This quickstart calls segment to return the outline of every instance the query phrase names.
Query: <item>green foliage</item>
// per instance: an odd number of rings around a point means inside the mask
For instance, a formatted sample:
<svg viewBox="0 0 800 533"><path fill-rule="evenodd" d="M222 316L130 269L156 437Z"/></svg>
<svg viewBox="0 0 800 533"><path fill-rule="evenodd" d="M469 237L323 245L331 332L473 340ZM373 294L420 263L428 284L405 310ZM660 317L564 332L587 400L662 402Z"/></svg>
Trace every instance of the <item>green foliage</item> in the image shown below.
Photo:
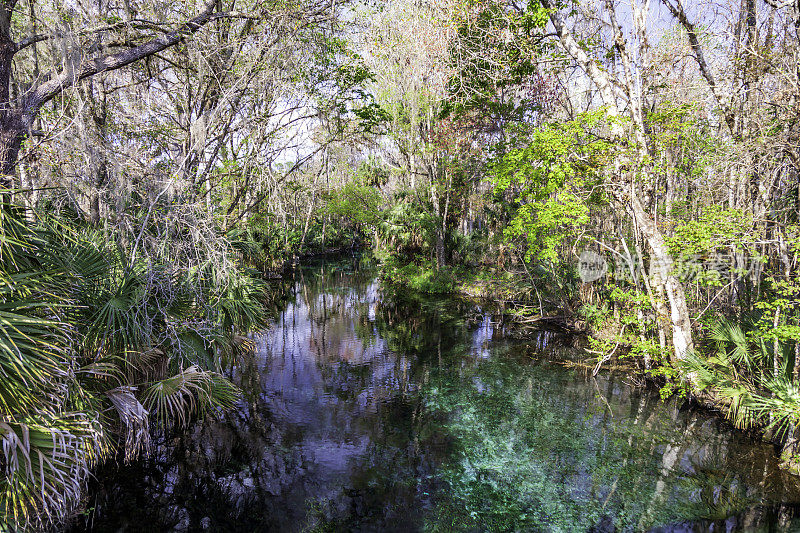
<svg viewBox="0 0 800 533"><path fill-rule="evenodd" d="M652 304L647 294L632 287L617 285L607 292L601 305L585 304L578 310L587 322L590 331L594 333L589 339L590 348L602 361L608 355L613 353L620 358L635 358L640 361L647 361L650 365L649 369L652 376L666 378L675 377L670 371L668 352L657 340L657 325L651 312ZM610 310L613 302L615 312Z"/></svg>
<svg viewBox="0 0 800 533"><path fill-rule="evenodd" d="M604 121L604 112L585 113L574 121L550 124L515 139L512 145L518 145L498 156L492 167L492 178L496 193L513 192L518 206L505 231L506 240L524 239L526 246L526 260L533 258L547 262L560 262L559 253L566 242L574 241L589 221L590 204L603 200L594 191L593 187L601 181L600 174L610 155L610 143L593 135L591 131Z"/></svg>
<svg viewBox="0 0 800 533"><path fill-rule="evenodd" d="M537 2L527 2L524 8L510 9L506 2L468 0L453 20L458 32L454 44L454 74L448 85L449 93L453 96L444 107L443 114L462 113L477 109L494 114L502 114L519 120L542 107L535 95L510 102L497 97L502 88L514 85L524 85L535 80L538 71L537 58L549 46L539 36L548 21L547 10ZM466 56L472 60L463 61Z"/></svg>
<svg viewBox="0 0 800 533"><path fill-rule="evenodd" d="M671 235L667 239L667 244L672 254L685 256L709 254L720 249L729 249L733 244L741 248L746 245L743 238L753 223L751 216L738 209L726 209L717 205L711 205L705 207L696 220L682 220L676 224Z"/></svg>
<svg viewBox="0 0 800 533"><path fill-rule="evenodd" d="M224 272L216 272L220 284L218 290L212 293L209 310L214 321L224 332L241 331L251 331L263 325L264 314L263 305L264 292L266 288L265 283L237 269Z"/></svg>
<svg viewBox="0 0 800 533"><path fill-rule="evenodd" d="M459 285L465 281L464 271L453 267L438 268L432 262L419 259L403 264L394 256L390 256L381 264L381 279L386 285L398 288L406 288L422 294L446 294L453 293Z"/></svg>
<svg viewBox="0 0 800 533"><path fill-rule="evenodd" d="M438 222L431 209L414 201L410 195L402 194L397 196L395 204L386 210L380 228L381 237L387 243L387 247L393 253L401 256L406 255L425 254L430 253L434 241Z"/></svg>
<svg viewBox="0 0 800 533"><path fill-rule="evenodd" d="M135 257L113 237L60 218L39 214L33 226L21 217L21 213L5 205L0 210L0 320L3 326L0 338L0 464L0 530L44 526L60 522L77 504L90 469L111 456L118 442L127 460L148 448L150 418L163 430L214 409L231 407L239 393L219 372L221 354L242 349L235 341L234 331L245 331L263 323L262 286L230 264L224 269L210 262L192 271L177 270L164 256Z"/></svg>
<svg viewBox="0 0 800 533"><path fill-rule="evenodd" d="M364 161L360 162L356 170L355 177L355 181L363 186L382 187L388 183L390 177L390 173L380 160L372 156L368 156Z"/></svg>
<svg viewBox="0 0 800 533"><path fill-rule="evenodd" d="M297 256L300 252L307 253L323 252L332 248L341 248L352 245L363 237L363 230L348 219L330 215L325 204L312 214L302 249L301 245L305 228L305 220L290 219L284 224L280 218L267 211L257 212L240 227L233 228L227 235L233 248L239 253L246 264L262 269L277 269Z"/></svg>
<svg viewBox="0 0 800 533"><path fill-rule="evenodd" d="M699 179L706 170L713 166L715 159L724 150L724 143L713 133L713 129L695 103L675 105L669 102L662 102L658 108L647 113L645 119L650 130L650 138L656 153L667 154L677 154L677 158L656 158L652 161L654 172L662 174L671 173L678 173L689 179Z"/></svg>
<svg viewBox="0 0 800 533"><path fill-rule="evenodd" d="M595 330L605 325L610 318L610 310L607 302L603 302L602 304L585 304L578 310L578 314L586 321L588 327Z"/></svg>
<svg viewBox="0 0 800 533"><path fill-rule="evenodd" d="M774 352L774 343L752 327L746 329L741 325L718 319L710 325L708 335L713 351L706 355L696 352L689 354L679 366L697 388L714 393L715 397L722 402L728 417L736 426L745 429L760 427L769 429L779 436L788 436L800 422L800 396L797 383L788 365L780 365L777 373L772 369L776 356L780 362L783 345L778 342L778 352Z"/></svg>
<svg viewBox="0 0 800 533"><path fill-rule="evenodd" d="M196 367L192 366L175 375L166 378L151 384L145 391L142 403L147 409L152 417L156 419L164 426L174 424L185 426L191 417L203 414L211 408L229 409L234 405L240 393L227 379L217 373L204 371Z"/></svg>
<svg viewBox="0 0 800 533"><path fill-rule="evenodd" d="M319 95L325 106L331 108L330 116L335 116L338 121L348 122L349 127L365 134L376 135L383 133L385 123L391 119L391 115L376 102L374 95L365 88L376 81L374 74L355 53L348 49L348 43L340 39L329 38L328 42L333 45L323 48L330 59L331 73L323 71L319 77L327 85L331 85L336 89L333 93ZM325 77L331 78L330 83ZM316 93L316 88L311 89Z"/></svg>
<svg viewBox="0 0 800 533"><path fill-rule="evenodd" d="M394 204L382 213L378 226L378 235L381 246L375 252L375 257L380 261L381 279L386 285L408 288L421 293L430 294L452 293L469 281L471 274L469 266L463 259L478 251L483 241L477 236L465 236L451 228L445 232L442 227L442 220L436 216L430 203L420 201L420 192L404 191L396 196ZM458 264L438 264L436 256L437 239L441 236L444 253L453 259L460 258Z"/></svg>
<svg viewBox="0 0 800 533"><path fill-rule="evenodd" d="M44 412L10 419L6 417L0 418L0 440L3 446L3 479L0 483L0 531L14 531L16 527L39 526L61 520L65 510L72 508L80 498L84 482L91 468L108 455L108 444L105 432L96 419L97 413L92 416L86 413L70 412L51 413Z"/></svg>
<svg viewBox="0 0 800 533"><path fill-rule="evenodd" d="M360 185L355 182L349 182L342 187L331 192L326 205L326 212L337 219L343 219L359 228L375 228L381 219L381 208L382 198L380 192L371 185Z"/></svg>
<svg viewBox="0 0 800 533"><path fill-rule="evenodd" d="M763 318L757 323L762 337L768 340L776 340L781 343L800 343L800 324L792 323L793 312L800 307L800 280L794 279L784 279L777 277L771 276L765 281L768 288L761 300L755 303L754 307L763 312ZM774 322L773 318L777 312L779 319L778 323Z"/></svg>

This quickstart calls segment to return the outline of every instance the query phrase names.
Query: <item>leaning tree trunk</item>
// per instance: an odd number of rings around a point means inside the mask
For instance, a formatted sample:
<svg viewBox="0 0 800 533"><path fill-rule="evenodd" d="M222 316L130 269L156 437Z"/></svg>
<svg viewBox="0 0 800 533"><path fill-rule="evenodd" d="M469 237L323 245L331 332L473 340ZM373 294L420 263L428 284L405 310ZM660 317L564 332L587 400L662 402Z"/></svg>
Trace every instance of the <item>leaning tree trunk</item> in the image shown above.
<svg viewBox="0 0 800 533"><path fill-rule="evenodd" d="M672 328L672 336L674 352L677 359L682 359L693 347L691 324L684 288L674 274L672 257L667 247L662 233L653 219L647 212L636 194L632 192L630 200L631 209L636 222L648 243L651 254L651 269L652 283L658 294L665 294L669 308L669 322ZM664 314L665 310L663 304L657 306L659 314Z"/></svg>
<svg viewBox="0 0 800 533"><path fill-rule="evenodd" d="M648 146L642 114L642 95L633 78L634 71L621 28L616 19L613 2L606 0L605 4L614 30L617 50L622 58L624 78L623 83L613 80L608 71L601 68L600 63L590 56L566 27L566 21L553 0L540 0L541 4L549 10L549 17L562 47L580 66L598 89L609 116L621 117L618 101L626 102L634 127L634 133L637 143L638 161L629 162L631 167L638 168L642 162ZM637 190L635 172L631 172L628 182L614 192L623 203L630 207L631 213L649 246L653 263L660 270L653 280L656 299L660 293L665 295L669 306L669 321L672 328L674 353L677 359L682 359L693 346L692 342L691 325L684 289L671 270L672 261L661 230L642 204ZM644 26L645 12L636 12L637 25L641 35L645 35ZM620 123L612 123L612 132L616 138L624 138L625 134ZM620 159L617 163L616 176L623 175L624 163ZM660 301L653 301L658 313L664 313L664 306Z"/></svg>

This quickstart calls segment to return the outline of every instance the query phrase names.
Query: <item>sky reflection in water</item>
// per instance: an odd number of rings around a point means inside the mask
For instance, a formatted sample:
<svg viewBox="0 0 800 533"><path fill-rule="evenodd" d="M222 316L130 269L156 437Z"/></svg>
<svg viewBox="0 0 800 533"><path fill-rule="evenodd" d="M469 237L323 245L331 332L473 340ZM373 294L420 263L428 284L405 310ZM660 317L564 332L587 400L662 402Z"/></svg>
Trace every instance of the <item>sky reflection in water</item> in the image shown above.
<svg viewBox="0 0 800 533"><path fill-rule="evenodd" d="M192 530L231 531L529 531L678 531L797 530L795 503L800 503L799 481L778 469L774 448L733 432L713 417L679 409L679 402L661 402L655 393L630 388L618 375L600 375L596 380L554 362L581 356L563 340L547 331L528 341L511 340L505 328L477 306L454 299L425 299L381 295L373 272L354 261L315 264L298 272L289 300L270 329L257 337L256 357L235 370L234 377L246 393L240 409L219 421L206 421L147 460L131 466L107 468L95 485L89 507L96 509L78 524L75 530L116 531Z"/></svg>

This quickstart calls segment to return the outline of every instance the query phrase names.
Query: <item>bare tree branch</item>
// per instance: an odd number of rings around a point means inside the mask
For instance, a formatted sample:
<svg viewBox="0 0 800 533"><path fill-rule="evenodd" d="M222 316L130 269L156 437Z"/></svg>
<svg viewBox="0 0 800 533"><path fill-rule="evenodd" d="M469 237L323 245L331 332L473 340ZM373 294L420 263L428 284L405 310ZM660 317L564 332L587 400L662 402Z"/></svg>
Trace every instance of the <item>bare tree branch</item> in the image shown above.
<svg viewBox="0 0 800 533"><path fill-rule="evenodd" d="M49 80L31 89L25 98L23 108L27 113L34 114L42 106L65 89L70 87L82 80L102 72L112 71L126 66L153 55L178 44L188 37L219 16L214 14L218 0L211 0L206 6L203 12L190 20L182 24L175 30L129 50L86 60L82 65L75 69L66 69L59 73L51 75Z"/></svg>
<svg viewBox="0 0 800 533"><path fill-rule="evenodd" d="M672 14L681 24L687 32L692 51L700 69L701 73L707 82L714 98L723 111L724 119L732 135L735 135L735 121L734 116L730 108L724 101L719 93L718 87L705 59L704 53L699 41L698 33L694 25L688 20L681 2L681 0L675 0L675 5L672 4L671 0L661 0L663 4L667 7Z"/></svg>

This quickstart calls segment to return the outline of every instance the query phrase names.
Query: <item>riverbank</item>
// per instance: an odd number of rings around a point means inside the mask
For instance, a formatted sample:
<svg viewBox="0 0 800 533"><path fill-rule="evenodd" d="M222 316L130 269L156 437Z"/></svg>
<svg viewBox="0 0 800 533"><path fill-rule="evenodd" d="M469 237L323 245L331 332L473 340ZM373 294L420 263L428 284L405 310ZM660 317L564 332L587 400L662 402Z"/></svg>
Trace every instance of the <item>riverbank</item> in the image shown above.
<svg viewBox="0 0 800 533"><path fill-rule="evenodd" d="M774 415L768 412L765 417L754 415L748 421L748 405L738 402L729 390L718 390L720 377L711 376L702 383L690 383L689 378L709 360L719 360L719 355L748 350L747 341L735 326L715 338L707 330L698 336L698 347L691 355L691 364L677 360L642 334L623 336L625 329L636 322L636 317L616 310L598 315L596 306L592 303L593 287L581 286L570 305L558 307L565 300L555 301L535 290L527 277L530 273L524 270L514 273L471 267L449 268L440 272L432 272L430 267L408 266L394 266L390 275L381 278L396 291L400 287L422 293L449 294L496 306L507 322L514 325L522 335L543 328L559 330L585 339L583 350L587 357L581 364L595 374L602 368L623 369L637 381L657 386L665 399L676 395L715 414L737 429L758 437L776 446L782 467L796 475L800 475L800 455L795 430L788 422L789 415ZM744 384L738 390L751 397L750 402L763 402L764 394L771 394L756 384ZM786 416L787 420L775 422L774 416ZM588 295L589 302L580 303Z"/></svg>

